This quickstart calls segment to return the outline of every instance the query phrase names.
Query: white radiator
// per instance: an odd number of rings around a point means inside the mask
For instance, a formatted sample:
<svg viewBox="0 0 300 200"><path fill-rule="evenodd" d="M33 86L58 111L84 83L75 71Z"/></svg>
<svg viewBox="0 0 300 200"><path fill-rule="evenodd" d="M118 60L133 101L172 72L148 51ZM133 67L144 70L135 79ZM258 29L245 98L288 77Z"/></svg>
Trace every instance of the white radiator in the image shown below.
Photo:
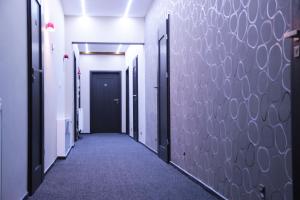
<svg viewBox="0 0 300 200"><path fill-rule="evenodd" d="M78 129L81 134L83 131L83 108L79 108L78 111Z"/></svg>
<svg viewBox="0 0 300 200"><path fill-rule="evenodd" d="M71 129L72 131L72 120L68 119L69 118L66 118L62 119L58 119L57 122L57 151L58 157L63 157L63 158L67 157L68 154L71 148L72 144Z"/></svg>

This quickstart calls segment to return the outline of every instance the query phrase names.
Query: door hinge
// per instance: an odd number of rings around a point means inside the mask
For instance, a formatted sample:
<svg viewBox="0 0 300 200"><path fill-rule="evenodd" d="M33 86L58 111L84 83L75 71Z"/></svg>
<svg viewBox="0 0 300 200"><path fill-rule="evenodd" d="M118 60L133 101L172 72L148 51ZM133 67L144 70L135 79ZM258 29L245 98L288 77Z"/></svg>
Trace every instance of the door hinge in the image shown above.
<svg viewBox="0 0 300 200"><path fill-rule="evenodd" d="M166 78L169 78L169 75L167 71L166 74Z"/></svg>

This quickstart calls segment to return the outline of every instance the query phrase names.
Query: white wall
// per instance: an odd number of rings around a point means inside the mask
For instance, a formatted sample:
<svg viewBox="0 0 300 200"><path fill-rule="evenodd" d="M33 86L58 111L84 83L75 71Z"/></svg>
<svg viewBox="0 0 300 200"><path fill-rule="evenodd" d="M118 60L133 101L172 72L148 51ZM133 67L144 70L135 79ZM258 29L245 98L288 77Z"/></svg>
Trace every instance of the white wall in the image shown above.
<svg viewBox="0 0 300 200"><path fill-rule="evenodd" d="M90 71L121 71L122 73L122 103L122 132L126 132L126 85L125 64L125 57L118 55L119 56L111 55L81 55L80 58L80 65L79 63L81 74L81 105L83 109L84 117L84 124L83 133L90 133Z"/></svg>
<svg viewBox="0 0 300 200"><path fill-rule="evenodd" d="M66 37L65 45L66 53L73 56L72 47L72 42L87 42L124 43L144 43L144 18L130 18L124 21L120 18L112 17L86 17L86 18L70 16L65 16L65 39ZM66 115L72 119L73 119L74 98L73 89L74 86L73 81L73 59L71 59L67 62L66 71L66 95L65 97Z"/></svg>
<svg viewBox="0 0 300 200"><path fill-rule="evenodd" d="M57 158L57 118L63 116L65 112L64 104L60 102L64 102L64 68L65 68L63 60L64 50L64 16L60 0L44 0L44 20L46 23L50 21L54 23L55 27L55 32L50 32L44 31L44 100L44 106L45 104L44 113L44 119L45 135L44 139L45 149L45 155L44 159L45 165L45 173ZM51 49L53 44L54 50L52 51Z"/></svg>
<svg viewBox="0 0 300 200"><path fill-rule="evenodd" d="M144 46L142 45L131 45L126 52L125 56L126 68L129 67L129 90L130 112L130 136L133 136L133 109L132 111L133 105L133 81L132 77L133 65L133 60L137 55L138 57L138 84L139 102L138 100L139 106L139 141L145 144L146 128L145 121L146 123L145 102L145 61Z"/></svg>
<svg viewBox="0 0 300 200"><path fill-rule="evenodd" d="M0 25L1 29L0 34L0 97L3 101L3 124L2 128L3 132L2 150L3 160L2 172L3 180L3 195L1 200L20 200L27 192L27 33L27 9L26 1L12 0L0 0Z"/></svg>

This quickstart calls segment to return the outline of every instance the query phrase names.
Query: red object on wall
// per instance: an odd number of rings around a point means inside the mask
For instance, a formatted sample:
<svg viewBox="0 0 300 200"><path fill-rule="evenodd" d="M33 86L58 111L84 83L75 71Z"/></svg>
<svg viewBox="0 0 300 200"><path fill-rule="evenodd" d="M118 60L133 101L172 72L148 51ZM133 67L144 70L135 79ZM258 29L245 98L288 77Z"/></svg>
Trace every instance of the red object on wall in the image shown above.
<svg viewBox="0 0 300 200"><path fill-rule="evenodd" d="M55 29L55 27L53 23L52 22L48 22L46 25L46 30L50 32L53 32Z"/></svg>
<svg viewBox="0 0 300 200"><path fill-rule="evenodd" d="M69 58L68 54L64 54L64 59L69 59Z"/></svg>

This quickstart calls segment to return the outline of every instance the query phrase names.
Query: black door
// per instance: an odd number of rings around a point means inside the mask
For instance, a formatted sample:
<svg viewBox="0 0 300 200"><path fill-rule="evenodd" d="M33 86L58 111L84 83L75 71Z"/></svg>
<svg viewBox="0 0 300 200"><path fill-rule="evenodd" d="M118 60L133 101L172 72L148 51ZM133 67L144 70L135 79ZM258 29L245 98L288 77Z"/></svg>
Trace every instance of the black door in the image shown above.
<svg viewBox="0 0 300 200"><path fill-rule="evenodd" d="M139 139L139 117L138 100L138 57L136 57L133 61L133 135L135 140L138 141Z"/></svg>
<svg viewBox="0 0 300 200"><path fill-rule="evenodd" d="M92 72L90 76L90 125L92 133L121 133L121 72Z"/></svg>
<svg viewBox="0 0 300 200"><path fill-rule="evenodd" d="M29 101L29 123L28 154L28 189L30 194L33 194L38 187L41 183L43 179L43 163L43 157L44 152L43 145L43 75L41 47L42 36L41 35L41 7L40 3L36 0L29 0L28 3L28 53L29 83Z"/></svg>
<svg viewBox="0 0 300 200"><path fill-rule="evenodd" d="M77 61L75 54L73 55L74 59L74 69L73 73L74 77L74 95L73 93L74 97L74 123L75 121L74 126L74 138L76 142L78 139L78 127L79 123L78 118L78 113L77 96L77 69L76 65Z"/></svg>
<svg viewBox="0 0 300 200"><path fill-rule="evenodd" d="M167 22L162 25L159 30L159 37L158 41L159 51L159 58L158 81L158 154L160 158L169 163L170 139L169 141L170 134L169 126L170 128L169 111L170 104L169 97L169 44L168 35L169 23L167 19Z"/></svg>
<svg viewBox="0 0 300 200"><path fill-rule="evenodd" d="M130 106L129 102L130 104L129 99L129 69L127 69L126 72L126 134L130 135L130 107L128 106Z"/></svg>
<svg viewBox="0 0 300 200"><path fill-rule="evenodd" d="M299 173L300 163L299 157L300 155L299 150L300 142L300 138L299 134L300 128L299 122L300 116L300 70L300 58L299 54L300 42L300 0L293 0L293 31L290 32L289 36L293 43L293 56L291 68L292 90L291 94L292 96L292 145L293 179L293 184L294 188L293 191L294 195L293 199L300 199L299 187L300 185L300 171Z"/></svg>

